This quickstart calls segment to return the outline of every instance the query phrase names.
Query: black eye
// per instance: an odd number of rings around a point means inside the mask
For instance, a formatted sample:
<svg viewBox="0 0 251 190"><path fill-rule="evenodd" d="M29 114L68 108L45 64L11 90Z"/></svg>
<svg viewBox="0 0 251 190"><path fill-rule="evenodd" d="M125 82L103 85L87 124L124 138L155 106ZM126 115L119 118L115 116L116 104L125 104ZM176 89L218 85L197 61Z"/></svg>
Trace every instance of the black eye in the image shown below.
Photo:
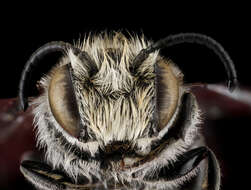
<svg viewBox="0 0 251 190"><path fill-rule="evenodd" d="M70 73L70 69L68 65L64 65L56 69L53 73L49 86L48 97L49 95L49 102L52 113L56 120L63 129L71 135L75 137L79 137L80 128L79 123L80 125L80 118L79 114L75 95L72 82Z"/></svg>

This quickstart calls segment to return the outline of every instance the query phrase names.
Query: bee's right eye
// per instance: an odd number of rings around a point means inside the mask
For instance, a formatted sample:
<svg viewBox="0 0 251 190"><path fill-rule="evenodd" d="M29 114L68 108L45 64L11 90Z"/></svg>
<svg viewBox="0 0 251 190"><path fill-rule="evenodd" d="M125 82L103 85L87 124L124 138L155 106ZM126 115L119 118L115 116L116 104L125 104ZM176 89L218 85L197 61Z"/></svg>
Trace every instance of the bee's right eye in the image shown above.
<svg viewBox="0 0 251 190"><path fill-rule="evenodd" d="M49 96L49 102L52 113L54 117L60 126L67 132L72 136L77 137L79 136L80 128L79 123L80 125L80 119L78 111L78 108L71 78L70 70L69 65L65 65L58 68L57 69L52 75L51 81L50 81L48 94Z"/></svg>

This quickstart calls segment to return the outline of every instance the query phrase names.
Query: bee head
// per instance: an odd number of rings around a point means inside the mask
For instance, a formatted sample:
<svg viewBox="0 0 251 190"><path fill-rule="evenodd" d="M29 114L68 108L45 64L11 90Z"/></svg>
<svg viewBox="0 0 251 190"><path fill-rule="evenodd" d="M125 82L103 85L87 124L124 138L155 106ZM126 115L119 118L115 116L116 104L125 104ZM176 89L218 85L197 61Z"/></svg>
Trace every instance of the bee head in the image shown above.
<svg viewBox="0 0 251 190"><path fill-rule="evenodd" d="M44 89L42 94L32 103L36 105L34 111L39 143L47 148L46 155L47 159L54 168L63 168L71 177L76 179L80 175L90 176L90 173L101 178L102 172L100 168L104 159L103 155L107 155L108 162L114 161L113 155L120 155L120 159L116 161L124 169L135 167L154 160L167 146L178 142L180 146L174 150L169 147L168 152L176 155L187 146L191 144L196 134L196 126L199 122L199 110L194 96L190 94L183 84L183 74L170 60L160 56L158 50L185 42L203 44L215 51L223 62L227 71L229 82L229 87L234 87L237 81L233 64L228 55L217 42L206 36L192 33L173 35L154 43L137 36L128 38L120 33L114 33L110 35L106 34L89 36L81 43L75 46L62 42L53 42L46 44L37 50L29 59L22 74L19 87L20 108L24 110L28 107L28 86L32 71L39 62L41 58L54 52L62 52L64 56L40 82Z"/></svg>

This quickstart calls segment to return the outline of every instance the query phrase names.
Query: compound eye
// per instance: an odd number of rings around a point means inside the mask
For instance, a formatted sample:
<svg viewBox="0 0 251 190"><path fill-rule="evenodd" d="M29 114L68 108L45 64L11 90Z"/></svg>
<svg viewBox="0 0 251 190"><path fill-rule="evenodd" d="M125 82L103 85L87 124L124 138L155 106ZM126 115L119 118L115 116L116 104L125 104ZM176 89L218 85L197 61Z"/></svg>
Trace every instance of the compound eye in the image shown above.
<svg viewBox="0 0 251 190"><path fill-rule="evenodd" d="M68 65L63 65L54 71L49 85L49 89L48 93L49 97L49 102L52 113L54 117L60 126L69 134L77 138L79 136L80 130L80 118L73 85L71 76L70 71L70 66Z"/></svg>
<svg viewBox="0 0 251 190"><path fill-rule="evenodd" d="M157 65L157 80L156 85L157 83L157 102L159 121L159 126L161 130L165 127L172 117L178 105L179 96L180 96L179 90L183 76L179 70L169 61L164 60L160 60Z"/></svg>

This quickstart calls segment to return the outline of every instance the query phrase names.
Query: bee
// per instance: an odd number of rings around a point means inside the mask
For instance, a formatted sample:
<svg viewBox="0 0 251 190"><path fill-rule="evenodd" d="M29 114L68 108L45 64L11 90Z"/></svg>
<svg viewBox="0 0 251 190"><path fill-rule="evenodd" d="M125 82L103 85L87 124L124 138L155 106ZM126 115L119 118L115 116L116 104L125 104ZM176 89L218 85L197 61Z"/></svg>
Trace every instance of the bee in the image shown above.
<svg viewBox="0 0 251 190"><path fill-rule="evenodd" d="M34 108L34 120L37 132L37 145L45 150L45 162L25 161L21 163L20 170L27 180L39 189L72 189L163 189L220 190L220 168L216 156L205 144L201 131L202 125L201 112L195 97L191 91L191 85L183 83L183 75L180 69L170 60L160 54L160 50L184 43L193 43L205 46L214 51L224 65L227 73L229 90L232 91L237 86L237 77L233 62L222 46L212 38L202 34L194 33L182 33L168 36L154 43L138 35L127 37L119 32L89 35L82 42L75 45L59 41L47 43L34 52L27 62L22 73L19 88L19 108L25 111L30 104L28 100L29 88L29 82L32 78L32 72L45 56L58 52L62 52L62 57L40 81L39 83L43 91L31 104Z"/></svg>

